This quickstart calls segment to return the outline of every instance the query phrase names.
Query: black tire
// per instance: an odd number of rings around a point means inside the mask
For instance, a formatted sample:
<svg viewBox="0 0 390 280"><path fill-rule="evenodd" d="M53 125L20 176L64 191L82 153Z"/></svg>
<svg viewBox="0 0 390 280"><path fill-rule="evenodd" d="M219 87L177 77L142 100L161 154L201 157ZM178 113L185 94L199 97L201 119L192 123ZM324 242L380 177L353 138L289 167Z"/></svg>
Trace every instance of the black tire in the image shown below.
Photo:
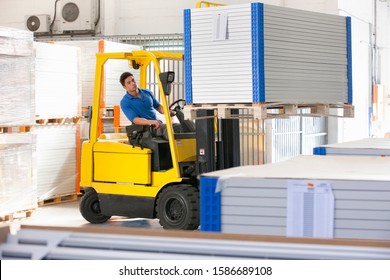
<svg viewBox="0 0 390 280"><path fill-rule="evenodd" d="M195 230L199 227L199 193L198 189L190 185L175 185L167 187L159 194L156 205L156 210L160 225L165 229Z"/></svg>
<svg viewBox="0 0 390 280"><path fill-rule="evenodd" d="M83 195L81 199L79 208L82 216L89 222L95 224L104 223L111 218L111 216L107 216L102 214L101 212L100 205L97 193L92 189L88 190L86 190L84 195Z"/></svg>

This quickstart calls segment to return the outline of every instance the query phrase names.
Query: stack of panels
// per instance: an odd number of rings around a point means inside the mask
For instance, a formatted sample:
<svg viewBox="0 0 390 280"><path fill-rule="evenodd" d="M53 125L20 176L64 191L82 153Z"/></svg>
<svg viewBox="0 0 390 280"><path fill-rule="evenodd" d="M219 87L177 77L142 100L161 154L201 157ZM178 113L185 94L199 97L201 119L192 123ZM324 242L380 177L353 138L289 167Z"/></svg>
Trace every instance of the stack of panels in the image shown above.
<svg viewBox="0 0 390 280"><path fill-rule="evenodd" d="M64 195L75 194L76 192L77 169L76 154L77 136L76 138L77 125L55 125L51 126L36 126L34 132L37 138L36 143L37 157L37 185L38 201L43 201L43 200Z"/></svg>
<svg viewBox="0 0 390 280"><path fill-rule="evenodd" d="M98 41L60 41L55 44L62 44L80 48L80 65L81 87L81 106L86 107L91 106L93 102L93 95L95 75L96 59L96 53L98 53Z"/></svg>
<svg viewBox="0 0 390 280"><path fill-rule="evenodd" d="M82 107L87 107L93 105L93 99L96 63L96 54L99 53L124 52L130 52L133 50L140 49L140 46L136 46L132 45L102 40L98 41L60 41L56 43L79 47L81 50L81 62L82 96ZM106 107L112 107L119 104L119 102L124 93L123 87L119 84L119 78L122 73L126 71L131 71L127 62L128 61L118 61L110 60L105 65L105 74L104 78L105 92L105 101Z"/></svg>
<svg viewBox="0 0 390 280"><path fill-rule="evenodd" d="M313 153L317 155L343 155L366 156L390 156L390 138L368 138L347 142L334 144L330 144L314 148Z"/></svg>
<svg viewBox="0 0 390 280"><path fill-rule="evenodd" d="M55 44L39 43L35 42L34 46L36 54L35 65L36 74L35 83L35 95L36 115L40 118L51 118L73 116L79 115L79 109L81 86L79 75L79 55L80 49L76 47L66 46Z"/></svg>
<svg viewBox="0 0 390 280"><path fill-rule="evenodd" d="M288 187L292 180L303 180L307 182L325 182L330 184L335 199L333 229L333 237L338 238L382 240L390 240L390 166L390 158L382 157L345 157L301 156L282 162L257 166L248 166L234 168L203 174L200 181L201 213L201 230L206 231L218 231L226 233L236 233L287 236L287 195Z"/></svg>
<svg viewBox="0 0 390 280"><path fill-rule="evenodd" d="M344 244L328 241L321 244L305 243L293 239L281 238L250 238L243 236L201 234L170 231L172 232L157 231L151 235L150 231L136 231L129 228L123 228L119 231L111 228L108 232L101 227L100 230L84 228L81 233L79 228L32 227L28 228L23 228L14 235L8 234L7 238L4 243L0 244L0 256L1 260L30 259L58 260L83 259L91 260L100 259L107 260L111 259L136 260L158 260L162 259L173 260L208 260L217 259L222 260L253 259L342 259L369 260L389 259L390 255L387 242L367 242L351 241Z"/></svg>
<svg viewBox="0 0 390 280"><path fill-rule="evenodd" d="M184 10L186 92L186 103L249 103L253 102L312 103L352 103L352 91L350 19L344 17L286 8L258 3L226 6L203 9Z"/></svg>
<svg viewBox="0 0 390 280"><path fill-rule="evenodd" d="M186 103L248 103L252 102L252 74L251 21L251 5L232 5L215 8L186 10L185 16L190 17L190 21L186 22L185 27L185 46L186 96ZM213 41L213 19L217 13L228 13L228 40ZM192 70L192 76L187 72ZM188 92L192 88L192 95ZM188 65L191 60L192 65Z"/></svg>
<svg viewBox="0 0 390 280"><path fill-rule="evenodd" d="M0 214L1 216L15 213L20 211L34 209L37 207L37 192L34 172L35 172L34 154L35 146L34 136L29 133L11 133L9 134L0 134Z"/></svg>
<svg viewBox="0 0 390 280"><path fill-rule="evenodd" d="M34 67L33 44L33 32L3 27L0 27L0 126L18 126L31 125L35 123L34 98Z"/></svg>

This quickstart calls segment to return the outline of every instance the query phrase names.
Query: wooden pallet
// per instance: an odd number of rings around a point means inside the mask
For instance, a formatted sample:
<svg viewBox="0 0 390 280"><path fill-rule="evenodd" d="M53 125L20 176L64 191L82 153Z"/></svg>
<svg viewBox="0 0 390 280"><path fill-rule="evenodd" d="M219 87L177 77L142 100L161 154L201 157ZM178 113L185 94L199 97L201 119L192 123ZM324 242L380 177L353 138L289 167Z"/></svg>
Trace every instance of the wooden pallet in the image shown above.
<svg viewBox="0 0 390 280"><path fill-rule="evenodd" d="M17 220L22 219L29 218L35 210L36 209L27 209L29 210L25 210L17 211L17 212L4 215L1 215L0 218L0 222L12 222L13 220Z"/></svg>
<svg viewBox="0 0 390 280"><path fill-rule="evenodd" d="M70 194L66 194L60 195L42 200L37 202L39 207L44 206L62 203L76 201L78 198L80 194L74 193Z"/></svg>
<svg viewBox="0 0 390 280"><path fill-rule="evenodd" d="M33 126L9 126L7 127L0 127L0 133L15 133L30 132L32 127Z"/></svg>
<svg viewBox="0 0 390 280"><path fill-rule="evenodd" d="M349 104L333 104L311 103L249 103L247 104L197 104L187 105L184 109L184 113L185 117L192 120L199 119L196 115L196 111L202 109L211 110L215 110L215 116L222 119L245 118L257 119L278 118L283 118L293 116L302 116L315 117L326 116L350 118L354 117L354 106Z"/></svg>
<svg viewBox="0 0 390 280"><path fill-rule="evenodd" d="M36 120L36 124L41 125L62 125L77 124L80 122L81 118L81 116L73 116L71 117L50 118L37 118Z"/></svg>

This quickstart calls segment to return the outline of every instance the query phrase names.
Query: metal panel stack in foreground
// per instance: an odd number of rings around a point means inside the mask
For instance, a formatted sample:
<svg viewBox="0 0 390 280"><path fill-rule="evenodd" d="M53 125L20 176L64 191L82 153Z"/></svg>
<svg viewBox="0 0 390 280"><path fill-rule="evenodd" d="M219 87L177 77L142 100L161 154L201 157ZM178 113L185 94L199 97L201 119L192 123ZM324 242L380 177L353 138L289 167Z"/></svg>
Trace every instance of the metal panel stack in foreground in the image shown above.
<svg viewBox="0 0 390 280"><path fill-rule="evenodd" d="M306 225L316 227L320 221L319 217L326 217L326 213L317 210L327 203L320 200L320 195L314 192L314 196L310 196L309 192L315 190L315 186L327 185L334 196L334 204L329 203L329 210L333 217L328 224L331 238L343 238L381 240L390 240L390 172L390 157L367 157L335 156L331 157L315 156L300 156L289 160L277 163L257 166L246 166L234 168L203 174L200 180L201 214L201 230L231 233L286 236L288 232L288 222L298 224L303 216L302 231ZM288 205L289 197L289 191L297 186L296 182L307 185L307 192L303 194L301 201L297 200L294 205ZM302 234L301 237L320 237L315 231L310 234ZM299 211L301 216L290 215L293 210Z"/></svg>
<svg viewBox="0 0 390 280"><path fill-rule="evenodd" d="M6 228L0 228L0 233L4 240L0 240L0 258L4 260L9 259L78 260L82 259L89 260L185 260L211 260L278 259L346 259L350 260L389 259L390 255L389 242L383 241L335 240L306 239L275 237L235 235L198 232L166 231L145 230L129 228L90 228L86 227L82 228L29 226L23 228L15 235L5 234Z"/></svg>

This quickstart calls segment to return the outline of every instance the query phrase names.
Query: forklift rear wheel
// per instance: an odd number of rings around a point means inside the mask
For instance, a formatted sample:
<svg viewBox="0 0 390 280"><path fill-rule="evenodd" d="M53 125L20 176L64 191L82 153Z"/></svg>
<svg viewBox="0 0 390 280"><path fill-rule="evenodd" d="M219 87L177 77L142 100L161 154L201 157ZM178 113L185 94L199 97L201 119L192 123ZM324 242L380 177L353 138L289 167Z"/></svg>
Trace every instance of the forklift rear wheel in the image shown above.
<svg viewBox="0 0 390 280"><path fill-rule="evenodd" d="M100 205L97 193L96 194L95 190L91 189L92 190L87 190L83 196L80 202L80 211L82 215L85 219L91 223L96 224L103 223L110 219L111 217L112 216L107 216L102 214L101 212Z"/></svg>
<svg viewBox="0 0 390 280"><path fill-rule="evenodd" d="M162 225L164 229L173 229L194 230L199 227L199 193L198 189L190 185L173 185L165 188L158 197L156 207L157 215L160 225Z"/></svg>

